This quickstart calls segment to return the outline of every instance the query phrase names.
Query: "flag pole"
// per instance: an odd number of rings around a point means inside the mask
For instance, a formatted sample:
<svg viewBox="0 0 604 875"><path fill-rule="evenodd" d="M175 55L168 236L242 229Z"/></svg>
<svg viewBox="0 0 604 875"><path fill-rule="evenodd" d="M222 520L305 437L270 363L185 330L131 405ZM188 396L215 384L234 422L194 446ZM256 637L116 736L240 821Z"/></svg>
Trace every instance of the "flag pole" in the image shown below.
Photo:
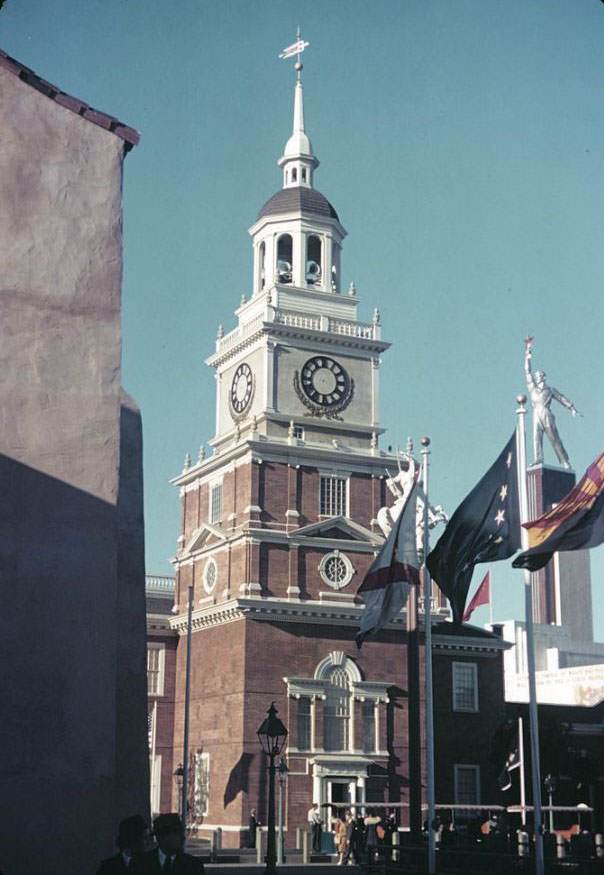
<svg viewBox="0 0 604 875"><path fill-rule="evenodd" d="M525 780L524 740L523 731L523 719L520 715L518 718L518 746L520 766L520 793L521 815L521 822L524 827L526 824L526 803Z"/></svg>
<svg viewBox="0 0 604 875"><path fill-rule="evenodd" d="M152 734L151 757L151 785L152 795L155 791L155 787L157 780L156 757L156 739L157 731L156 733L157 721L157 699L155 699L152 714ZM156 813L152 810L152 815Z"/></svg>
<svg viewBox="0 0 604 875"><path fill-rule="evenodd" d="M535 875L544 875L544 859L542 825L541 786L537 702L536 687L531 572L524 568L525 613L528 679L529 693L529 713L533 809L534 819L533 826L535 837ZM526 395L517 395L517 452L520 513L521 523L528 522L528 497L527 492L525 424L526 412ZM521 541L523 550L528 549L528 532L521 526Z"/></svg>
<svg viewBox="0 0 604 875"><path fill-rule="evenodd" d="M493 593L492 583L490 575L490 570L489 573L489 622L492 632L493 630L493 612L492 591Z"/></svg>
<svg viewBox="0 0 604 875"><path fill-rule="evenodd" d="M431 578L426 563L429 550L429 451L430 440L427 436L421 439L423 502L423 565L424 599L425 669L426 774L428 810L427 814L428 828L428 874L432 875L436 872L435 837L433 826L435 818L434 746L433 706L432 657L431 602Z"/></svg>

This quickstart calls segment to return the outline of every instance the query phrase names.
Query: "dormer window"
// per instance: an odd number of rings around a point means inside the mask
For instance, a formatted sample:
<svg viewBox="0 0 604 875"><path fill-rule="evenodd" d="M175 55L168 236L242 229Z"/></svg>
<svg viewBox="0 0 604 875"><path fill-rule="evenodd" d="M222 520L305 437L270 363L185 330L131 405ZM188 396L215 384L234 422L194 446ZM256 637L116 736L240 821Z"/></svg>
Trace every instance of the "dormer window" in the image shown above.
<svg viewBox="0 0 604 875"><path fill-rule="evenodd" d="M277 247L277 261L276 268L277 282L284 284L292 284L292 263L293 243L291 235L285 234L279 237Z"/></svg>
<svg viewBox="0 0 604 875"><path fill-rule="evenodd" d="M307 240L307 250L305 278L308 285L320 285L322 278L322 243L319 237L315 235L310 235Z"/></svg>

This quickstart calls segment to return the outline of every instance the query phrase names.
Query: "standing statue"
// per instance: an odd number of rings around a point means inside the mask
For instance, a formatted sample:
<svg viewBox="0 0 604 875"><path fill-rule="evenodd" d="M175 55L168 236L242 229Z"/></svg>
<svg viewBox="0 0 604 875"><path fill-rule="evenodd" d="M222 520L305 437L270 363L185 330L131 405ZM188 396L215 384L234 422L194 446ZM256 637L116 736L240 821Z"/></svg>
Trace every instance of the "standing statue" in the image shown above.
<svg viewBox="0 0 604 875"><path fill-rule="evenodd" d="M386 484L391 494L396 498L392 507L382 507L377 514L377 521L384 535L388 536L405 505L406 497L416 479L416 463L411 454L401 453L408 466L404 469L397 454L399 473L394 477L388 476ZM423 551L424 504L425 496L420 486L417 493L416 514L416 541L418 552ZM428 503L428 525L430 530L440 522L448 522L448 517L442 506L433 506Z"/></svg>
<svg viewBox="0 0 604 875"><path fill-rule="evenodd" d="M545 381L546 373L538 369L533 375L531 366L533 338L529 336L525 340L525 371L528 393L533 409L533 440L534 464L543 463L543 435L546 434L553 448L560 463L566 468L571 468L569 458L558 432L554 415L549 408L553 398L562 405L571 411L573 417L579 415L574 403L556 389L547 385Z"/></svg>

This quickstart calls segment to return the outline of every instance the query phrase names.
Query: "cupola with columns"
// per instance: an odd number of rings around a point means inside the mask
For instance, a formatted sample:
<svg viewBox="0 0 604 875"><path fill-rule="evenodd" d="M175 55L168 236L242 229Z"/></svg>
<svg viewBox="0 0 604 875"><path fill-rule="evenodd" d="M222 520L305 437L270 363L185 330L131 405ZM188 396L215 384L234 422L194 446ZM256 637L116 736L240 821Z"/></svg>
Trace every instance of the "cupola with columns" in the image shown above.
<svg viewBox="0 0 604 875"><path fill-rule="evenodd" d="M270 198L260 211L257 221L250 230L254 248L254 294L258 294L274 284L333 293L340 293L340 250L346 233L333 206L313 185L314 172L319 164L305 129L303 87L300 76L302 65L298 60L296 67L298 74L294 96L293 129L278 164L283 170L283 188Z"/></svg>
<svg viewBox="0 0 604 875"><path fill-rule="evenodd" d="M282 171L282 187L265 203L249 232L252 238L254 261L251 296L241 296L237 327L227 334L219 327L215 351L206 362L217 370L216 434L210 442L216 453L251 438L286 440L303 430L306 441L336 449L344 445L375 456L380 428L378 378L380 356L390 345L382 339L379 313L376 309L370 324L357 321L358 299L354 282L343 292L341 284L341 249L346 232L333 205L314 186L314 174L319 164L305 126L302 65L298 57L294 90L293 127L278 164Z"/></svg>

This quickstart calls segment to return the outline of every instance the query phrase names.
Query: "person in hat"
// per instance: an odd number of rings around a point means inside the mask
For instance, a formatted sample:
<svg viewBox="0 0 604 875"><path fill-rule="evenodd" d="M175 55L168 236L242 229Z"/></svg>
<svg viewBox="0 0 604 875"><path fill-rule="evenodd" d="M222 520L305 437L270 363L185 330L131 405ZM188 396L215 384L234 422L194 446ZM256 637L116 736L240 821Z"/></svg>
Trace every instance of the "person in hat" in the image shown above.
<svg viewBox="0 0 604 875"><path fill-rule="evenodd" d="M153 830L158 847L142 857L135 871L135 875L163 875L169 873L173 875L204 875L204 866L200 859L184 852L183 845L183 831L181 817L175 813L158 814L153 823Z"/></svg>
<svg viewBox="0 0 604 875"><path fill-rule="evenodd" d="M145 852L149 850L151 843L150 833L148 824L141 815L133 815L121 821L118 827L118 835L116 841L118 849L117 854L101 862L97 875L123 875L123 873L135 873L137 862Z"/></svg>

